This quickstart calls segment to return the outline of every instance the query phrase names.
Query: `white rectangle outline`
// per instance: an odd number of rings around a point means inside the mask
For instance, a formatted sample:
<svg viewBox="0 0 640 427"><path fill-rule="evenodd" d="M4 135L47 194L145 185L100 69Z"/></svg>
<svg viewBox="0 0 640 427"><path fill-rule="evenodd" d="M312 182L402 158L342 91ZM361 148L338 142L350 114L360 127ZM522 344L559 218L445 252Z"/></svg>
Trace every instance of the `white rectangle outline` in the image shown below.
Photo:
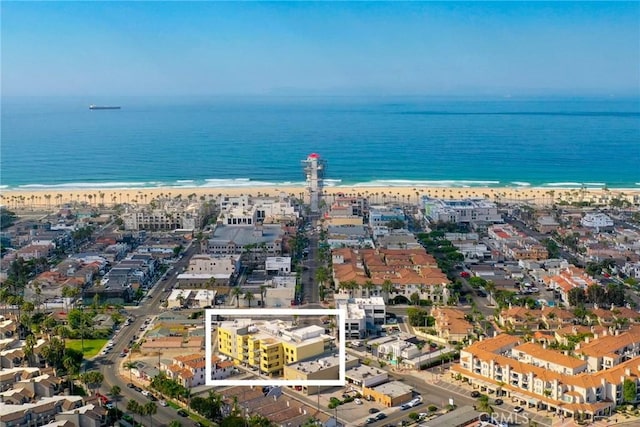
<svg viewBox="0 0 640 427"><path fill-rule="evenodd" d="M249 309L205 309L205 376L205 385L210 386L344 386L346 382L346 345L345 341L346 333L346 311L344 307L336 309L267 309L263 308ZM339 341L338 352L339 362L339 378L335 380L278 380L272 379L256 380L250 379L228 380L211 380L211 358L212 346L211 339L213 315L256 317L273 316L277 319L277 316L310 315L321 316L336 315L338 319Z"/></svg>

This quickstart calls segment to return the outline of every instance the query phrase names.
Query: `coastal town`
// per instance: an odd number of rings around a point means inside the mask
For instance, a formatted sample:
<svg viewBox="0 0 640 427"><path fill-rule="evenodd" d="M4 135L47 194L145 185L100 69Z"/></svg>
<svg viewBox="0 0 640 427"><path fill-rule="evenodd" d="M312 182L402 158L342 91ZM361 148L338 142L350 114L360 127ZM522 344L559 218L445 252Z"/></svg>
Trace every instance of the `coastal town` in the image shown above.
<svg viewBox="0 0 640 427"><path fill-rule="evenodd" d="M338 188L324 186L325 160L314 152L301 162L307 187L180 193L176 189L75 191L63 194L3 192L1 201L0 322L0 426L314 426L552 426L640 424L640 193L632 191L577 189L401 189ZM301 314L277 315L286 308ZM256 380L265 381L263 386L247 385Z"/></svg>

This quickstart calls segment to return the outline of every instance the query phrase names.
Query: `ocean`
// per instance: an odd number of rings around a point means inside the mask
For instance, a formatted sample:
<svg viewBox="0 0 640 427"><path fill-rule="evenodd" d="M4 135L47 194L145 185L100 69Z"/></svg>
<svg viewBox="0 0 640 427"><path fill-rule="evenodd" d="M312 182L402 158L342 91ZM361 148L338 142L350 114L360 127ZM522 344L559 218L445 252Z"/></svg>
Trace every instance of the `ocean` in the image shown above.
<svg viewBox="0 0 640 427"><path fill-rule="evenodd" d="M68 97L30 98L2 98L0 164L0 189L78 188L197 187L303 185L302 160L315 151L327 162L326 175L328 185L363 186L472 186L599 187L640 189L640 100L611 98L483 98L365 97L154 97L90 98ZM89 111L89 104L122 106L120 110Z"/></svg>

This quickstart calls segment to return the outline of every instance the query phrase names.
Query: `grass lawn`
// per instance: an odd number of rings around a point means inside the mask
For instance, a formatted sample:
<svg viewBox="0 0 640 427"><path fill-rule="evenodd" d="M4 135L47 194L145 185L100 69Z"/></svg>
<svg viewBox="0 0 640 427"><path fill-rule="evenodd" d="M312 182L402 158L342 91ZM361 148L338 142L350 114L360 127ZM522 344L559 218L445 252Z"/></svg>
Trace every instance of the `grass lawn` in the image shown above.
<svg viewBox="0 0 640 427"><path fill-rule="evenodd" d="M96 355L104 346L108 340L106 339L84 339L84 358L90 358ZM78 339L74 340L68 339L66 341L66 347L71 348L78 351L82 351L82 340Z"/></svg>

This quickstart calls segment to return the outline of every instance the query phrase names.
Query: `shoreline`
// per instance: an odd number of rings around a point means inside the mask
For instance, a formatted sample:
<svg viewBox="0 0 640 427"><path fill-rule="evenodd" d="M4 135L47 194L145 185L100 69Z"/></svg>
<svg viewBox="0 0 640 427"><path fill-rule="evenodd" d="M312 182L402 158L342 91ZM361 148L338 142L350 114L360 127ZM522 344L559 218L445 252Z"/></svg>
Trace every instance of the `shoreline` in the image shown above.
<svg viewBox="0 0 640 427"><path fill-rule="evenodd" d="M195 187L191 186L177 187L131 188L73 188L6 189L0 190L0 205L15 209L48 208L60 207L66 204L84 204L92 207L131 204L146 205L153 199L178 197L195 201L209 201L221 196L251 195L255 197L264 196L276 197L282 194L307 199L309 194L304 186L287 185L248 185L231 187ZM634 196L640 197L640 189L623 189L539 187L470 187L401 185L393 186L354 186L343 185L323 187L324 198L333 198L339 195L370 198L370 204L396 203L415 204L421 196L449 199L468 198L484 198L493 201L526 203L545 206L561 201L576 202L585 201L598 202L604 199L622 198L633 204Z"/></svg>

